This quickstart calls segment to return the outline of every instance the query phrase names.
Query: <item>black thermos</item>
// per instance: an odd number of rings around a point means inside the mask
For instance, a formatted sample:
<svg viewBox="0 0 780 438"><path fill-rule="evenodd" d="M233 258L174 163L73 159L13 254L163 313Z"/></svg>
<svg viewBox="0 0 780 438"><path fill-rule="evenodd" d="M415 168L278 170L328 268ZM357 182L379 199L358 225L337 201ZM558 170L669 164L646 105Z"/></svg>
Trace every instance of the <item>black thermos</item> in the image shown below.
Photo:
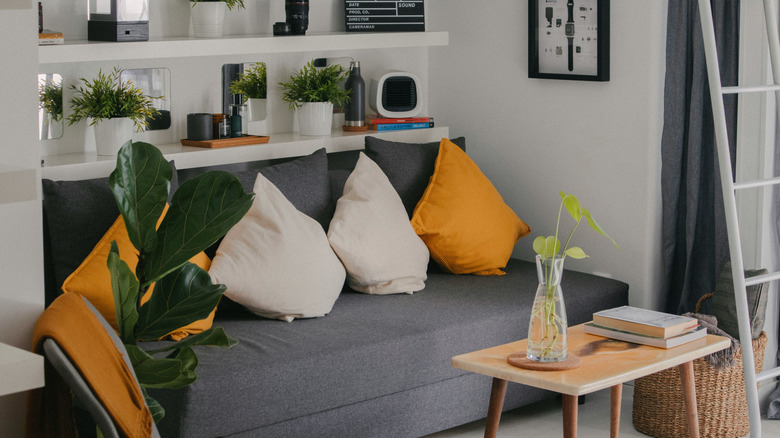
<svg viewBox="0 0 780 438"><path fill-rule="evenodd" d="M288 0L285 2L286 20L289 23L291 28L291 33L294 35L305 35L306 30L308 29L309 19L309 0Z"/></svg>
<svg viewBox="0 0 780 438"><path fill-rule="evenodd" d="M350 95L350 101L345 109L345 126L352 127L361 127L365 125L365 83L360 73L360 65L359 61L351 61L349 74L344 86L346 90L351 90Z"/></svg>

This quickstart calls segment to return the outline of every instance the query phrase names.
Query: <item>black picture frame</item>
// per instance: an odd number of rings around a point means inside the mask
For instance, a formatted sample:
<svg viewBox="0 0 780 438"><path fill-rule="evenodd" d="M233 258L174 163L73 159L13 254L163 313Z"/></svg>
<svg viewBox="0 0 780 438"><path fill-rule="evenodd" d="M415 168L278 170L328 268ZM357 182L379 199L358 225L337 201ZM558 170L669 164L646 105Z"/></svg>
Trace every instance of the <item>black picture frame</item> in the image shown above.
<svg viewBox="0 0 780 438"><path fill-rule="evenodd" d="M533 78L608 82L610 78L609 58L610 46L610 0L529 0L528 51L528 77Z"/></svg>

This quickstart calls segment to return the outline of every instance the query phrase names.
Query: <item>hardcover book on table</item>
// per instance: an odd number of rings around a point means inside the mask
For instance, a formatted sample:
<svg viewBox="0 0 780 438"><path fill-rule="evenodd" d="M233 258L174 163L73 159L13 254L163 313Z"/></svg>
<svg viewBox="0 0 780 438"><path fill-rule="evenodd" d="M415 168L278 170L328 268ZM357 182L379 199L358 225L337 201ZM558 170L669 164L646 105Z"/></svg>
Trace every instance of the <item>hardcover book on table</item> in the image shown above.
<svg viewBox="0 0 780 438"><path fill-rule="evenodd" d="M706 327L698 326L684 333L666 338L655 337L601 326L591 322L584 325L584 329L585 333L606 337L623 341L666 349L671 348L691 342L705 337L707 333Z"/></svg>
<svg viewBox="0 0 780 438"><path fill-rule="evenodd" d="M594 323L601 326L661 338L667 338L678 335L690 330L698 325L698 320L693 318L629 306L613 308L594 313L593 318Z"/></svg>

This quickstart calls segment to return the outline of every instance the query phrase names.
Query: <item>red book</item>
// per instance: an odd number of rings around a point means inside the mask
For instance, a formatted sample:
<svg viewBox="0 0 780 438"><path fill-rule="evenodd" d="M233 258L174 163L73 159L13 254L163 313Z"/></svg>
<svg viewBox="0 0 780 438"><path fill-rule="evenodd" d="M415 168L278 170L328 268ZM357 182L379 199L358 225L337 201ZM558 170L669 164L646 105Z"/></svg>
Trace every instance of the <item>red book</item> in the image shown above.
<svg viewBox="0 0 780 438"><path fill-rule="evenodd" d="M433 117L418 117L396 118L382 118L378 116L367 116L365 121L369 124L377 125L378 124L386 124L409 123L428 123L433 122Z"/></svg>

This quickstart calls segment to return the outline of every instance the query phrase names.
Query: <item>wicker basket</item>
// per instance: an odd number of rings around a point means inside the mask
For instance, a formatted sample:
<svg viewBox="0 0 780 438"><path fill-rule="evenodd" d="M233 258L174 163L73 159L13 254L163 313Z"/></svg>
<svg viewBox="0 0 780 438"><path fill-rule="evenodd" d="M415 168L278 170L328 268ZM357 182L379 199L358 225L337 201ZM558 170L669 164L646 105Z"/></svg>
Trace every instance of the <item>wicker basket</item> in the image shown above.
<svg viewBox="0 0 780 438"><path fill-rule="evenodd" d="M738 349L734 366L724 370L715 370L704 357L694 361L694 369L700 436L721 438L742 437L748 434L750 429L743 372L742 351ZM638 431L657 438L685 437L689 436L681 389L679 372L676 367L635 380L633 401L633 425ZM763 369L764 352L767 344L767 335L763 332L752 343L754 352L756 373Z"/></svg>

